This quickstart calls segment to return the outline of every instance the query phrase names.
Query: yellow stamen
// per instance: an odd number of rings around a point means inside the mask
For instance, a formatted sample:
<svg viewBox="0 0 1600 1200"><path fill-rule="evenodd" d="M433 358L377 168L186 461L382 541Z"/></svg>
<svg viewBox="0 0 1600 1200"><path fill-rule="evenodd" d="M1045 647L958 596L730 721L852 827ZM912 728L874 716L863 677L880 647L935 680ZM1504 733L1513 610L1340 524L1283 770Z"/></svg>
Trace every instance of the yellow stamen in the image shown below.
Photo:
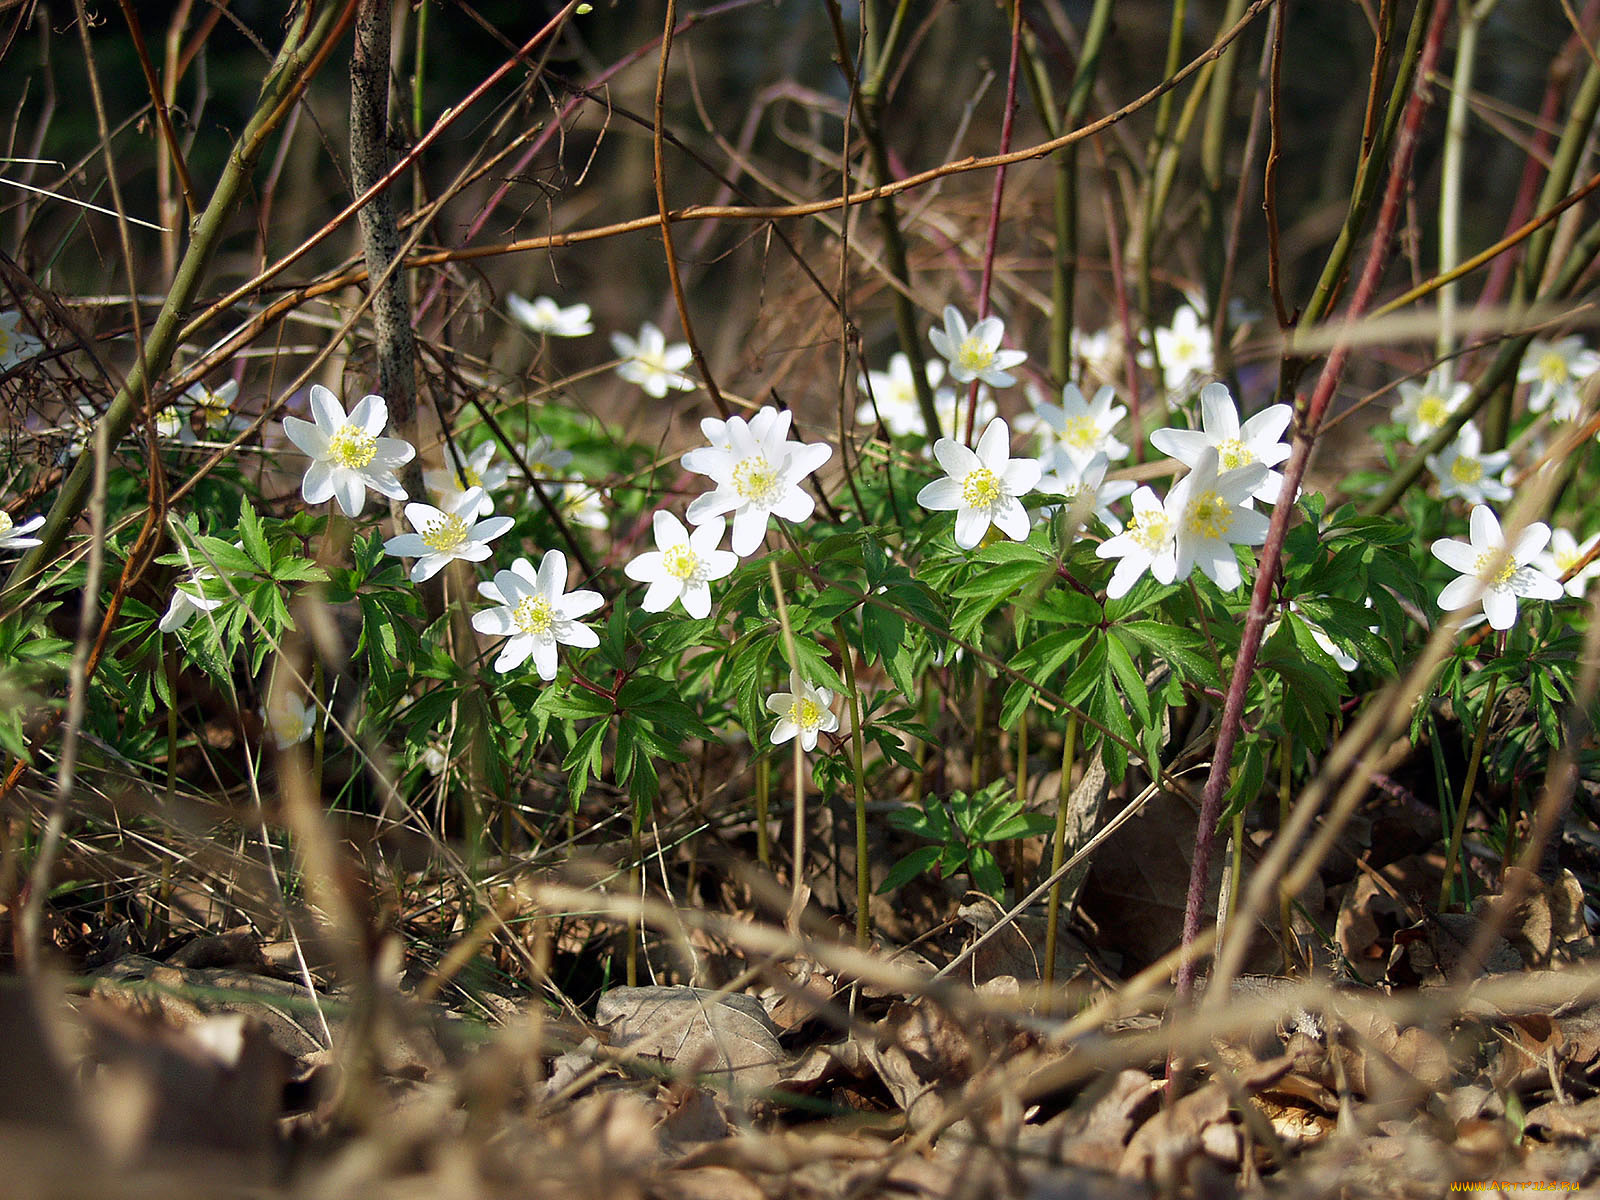
<svg viewBox="0 0 1600 1200"><path fill-rule="evenodd" d="M1431 393L1421 398L1417 410L1417 423L1428 429L1436 429L1444 424L1451 412L1443 397L1436 393Z"/></svg>
<svg viewBox="0 0 1600 1200"><path fill-rule="evenodd" d="M1450 474L1456 482L1466 485L1478 483L1482 478L1484 473L1482 465L1478 459L1461 454L1451 465Z"/></svg>
<svg viewBox="0 0 1600 1200"><path fill-rule="evenodd" d="M787 713L788 719L799 728L807 731L818 728L825 712L816 702L809 698L798 698L791 705Z"/></svg>
<svg viewBox="0 0 1600 1200"><path fill-rule="evenodd" d="M963 340L958 349L958 361L963 368L974 373L981 373L993 364L994 353L981 339L970 335Z"/></svg>
<svg viewBox="0 0 1600 1200"><path fill-rule="evenodd" d="M1475 565L1475 572L1479 578L1491 588L1502 588L1509 584L1515 575L1517 568L1515 561L1501 549L1480 552Z"/></svg>
<svg viewBox="0 0 1600 1200"><path fill-rule="evenodd" d="M339 466L349 469L359 469L367 467L375 457L377 439L358 425L346 424L329 438L328 457Z"/></svg>
<svg viewBox="0 0 1600 1200"><path fill-rule="evenodd" d="M454 514L445 514L438 520L428 523L422 534L422 542L435 552L449 552L458 548L467 541L467 524L461 516Z"/></svg>
<svg viewBox="0 0 1600 1200"><path fill-rule="evenodd" d="M1136 513L1129 523L1127 531L1137 544L1148 553L1153 554L1160 550L1171 538L1171 522L1164 510L1155 509L1142 513Z"/></svg>
<svg viewBox="0 0 1600 1200"><path fill-rule="evenodd" d="M1241 439L1236 438L1223 441L1217 447L1220 469L1224 471L1231 470L1257 462L1256 457L1247 444Z"/></svg>
<svg viewBox="0 0 1600 1200"><path fill-rule="evenodd" d="M736 492L747 502L769 505L777 499L779 472L773 469L764 455L754 454L740 461L734 468L731 481Z"/></svg>
<svg viewBox="0 0 1600 1200"><path fill-rule="evenodd" d="M548 636L554 622L554 613L549 600L542 596L524 597L513 609L513 623L524 634L536 637Z"/></svg>
<svg viewBox="0 0 1600 1200"><path fill-rule="evenodd" d="M999 480L993 471L985 467L979 467L966 474L961 485L962 501L965 507L976 509L990 509L1002 498L1003 490Z"/></svg>
<svg viewBox="0 0 1600 1200"><path fill-rule="evenodd" d="M1085 417L1069 418L1066 423L1066 429L1060 440L1081 451L1094 445L1101 436L1098 425L1093 417Z"/></svg>
<svg viewBox="0 0 1600 1200"><path fill-rule="evenodd" d="M1206 538L1221 539L1234 521L1233 511L1224 499L1214 490L1205 492L1191 501L1186 514L1186 521L1189 532L1194 535Z"/></svg>
<svg viewBox="0 0 1600 1200"><path fill-rule="evenodd" d="M662 559L663 565L669 574L683 581L692 580L699 565L699 557L686 542L674 546L663 552Z"/></svg>

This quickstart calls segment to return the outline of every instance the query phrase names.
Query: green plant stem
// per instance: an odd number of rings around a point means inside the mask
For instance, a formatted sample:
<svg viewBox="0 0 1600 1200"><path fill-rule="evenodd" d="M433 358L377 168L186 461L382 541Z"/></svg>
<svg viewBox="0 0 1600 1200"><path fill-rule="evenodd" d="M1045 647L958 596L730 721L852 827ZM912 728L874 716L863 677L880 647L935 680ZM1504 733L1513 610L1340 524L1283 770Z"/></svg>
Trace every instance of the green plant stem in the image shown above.
<svg viewBox="0 0 1600 1200"><path fill-rule="evenodd" d="M764 757L757 761L756 766L755 793L758 861L763 867L770 867L771 854L770 847L769 814L771 771L770 760Z"/></svg>
<svg viewBox="0 0 1600 1200"><path fill-rule="evenodd" d="M1289 824L1291 807L1290 794L1292 784L1293 742L1286 733L1279 741L1279 784L1278 827L1281 831ZM1297 965L1298 956L1294 953L1291 921L1293 897L1285 889L1280 889L1279 903L1280 935L1283 952L1285 974L1292 972Z"/></svg>
<svg viewBox="0 0 1600 1200"><path fill-rule="evenodd" d="M1222 302L1222 277L1224 273L1224 250L1227 239L1223 218L1224 156L1228 120L1239 56L1239 46L1231 45L1217 61L1206 91L1206 113L1201 136L1201 167L1205 185L1202 196L1202 239L1208 312L1215 334L1214 344L1219 355L1223 355L1228 342L1226 304ZM1225 30L1237 22L1244 10L1244 0L1230 0L1222 26ZM1248 161L1242 170L1249 171Z"/></svg>
<svg viewBox="0 0 1600 1200"><path fill-rule="evenodd" d="M313 752L310 785L314 796L321 798L326 734L326 685L321 659L316 657L312 666L312 700L315 711L313 718Z"/></svg>
<svg viewBox="0 0 1600 1200"><path fill-rule="evenodd" d="M1018 718L1016 736L1016 795L1026 811L1027 802L1029 735L1028 711L1025 706ZM1013 845L1013 872L1015 897L1019 898L1025 893L1026 871L1025 839L1019 838Z"/></svg>
<svg viewBox="0 0 1600 1200"><path fill-rule="evenodd" d="M169 695L167 709L167 800L169 807L175 803L176 795L177 761L179 725L177 694L179 671L179 644L177 638L173 637L171 646L166 652L164 665L167 677Z"/></svg>
<svg viewBox="0 0 1600 1200"><path fill-rule="evenodd" d="M1300 324L1313 324L1323 319L1344 279L1356 245L1363 233L1389 157L1388 152L1409 98L1436 0L1418 0L1381 125L1358 163L1355 181L1346 217L1316 285L1300 316ZM1280 396L1291 394L1298 375L1280 384ZM1374 63L1374 72L1381 72L1387 65L1382 53Z"/></svg>
<svg viewBox="0 0 1600 1200"><path fill-rule="evenodd" d="M1066 856L1066 831L1072 795L1071 778L1074 766L1078 723L1076 714L1069 714L1064 735L1058 794L1057 818L1052 850L1051 869L1052 875L1059 873ZM1042 977L1047 989L1053 986L1061 902L1062 879L1057 879L1050 889L1048 904L1045 952Z"/></svg>
<svg viewBox="0 0 1600 1200"><path fill-rule="evenodd" d="M893 289L892 303L898 340L910 363L913 382L930 442L942 435L932 389L927 382L926 357L917 330L917 316L910 292L910 276L905 244L893 196L882 196L872 202L884 239L884 258L890 275L897 285ZM865 60L871 65L859 87L859 105L863 139L866 143L875 184L882 186L892 179L882 128L883 90L899 41L899 35L909 0L901 0L893 23L885 36L880 27L876 3L863 3L861 13L865 28Z"/></svg>
<svg viewBox="0 0 1600 1200"><path fill-rule="evenodd" d="M641 830L641 817L639 805L630 800L631 815L630 828L630 881L635 895L642 906L645 886ZM626 978L628 987L638 987L638 946L641 934L641 923L639 911L630 913L627 924Z"/></svg>
<svg viewBox="0 0 1600 1200"><path fill-rule="evenodd" d="M1460 257L1460 208L1468 123L1468 107L1482 25L1499 0L1478 0L1474 3L1459 3L1459 29L1442 158L1439 209L1439 273L1446 274L1456 266ZM1452 282L1440 287L1437 298L1439 323L1436 355L1441 359L1448 358L1455 346L1456 283Z"/></svg>
<svg viewBox="0 0 1600 1200"><path fill-rule="evenodd" d="M1077 142L1053 152L1053 218L1056 249L1052 264L1052 296L1049 369L1056 383L1066 383L1071 374L1071 339L1074 326L1078 237ZM1040 60L1036 39L1027 36L1022 43L1022 62L1039 117L1052 140L1080 121L1092 91L1111 14L1111 0L1097 0L1085 28L1072 85L1064 110L1058 112L1048 74Z"/></svg>
<svg viewBox="0 0 1600 1200"><path fill-rule="evenodd" d="M984 785L984 756L987 750L986 701L987 681L980 672L975 672L975 690L973 724L973 737L969 773L969 792L975 794Z"/></svg>
<svg viewBox="0 0 1600 1200"><path fill-rule="evenodd" d="M864 771L864 750L860 698L857 688L853 651L846 637L842 621L835 620L834 629L839 641L851 723L851 766L854 786L857 884L857 901L856 942L859 949L867 949L871 943L870 904L871 889L867 802L868 796Z"/></svg>
<svg viewBox="0 0 1600 1200"><path fill-rule="evenodd" d="M430 7L428 0L423 0L417 6L414 39L414 50L412 88L412 136L420 136L424 119L424 83Z"/></svg>
<svg viewBox="0 0 1600 1200"><path fill-rule="evenodd" d="M147 334L142 355L136 358L102 419L108 445L117 445L132 427L145 397L168 366L179 343L179 330L205 279L212 258L247 187L266 142L291 111L337 39L355 18L356 0L340 5L301 6L263 85L260 101L231 150L205 209L192 225L190 239L163 303ZM81 454L63 481L43 526L35 533L41 543L27 551L13 568L0 595L0 609L16 601L18 592L38 576L60 548L70 526L84 513L94 474L93 454Z"/></svg>
<svg viewBox="0 0 1600 1200"><path fill-rule="evenodd" d="M1497 694L1499 676L1490 678L1487 693L1476 731L1465 777L1453 821L1445 857L1444 871L1439 894L1439 911L1444 912L1450 903L1453 879L1458 867L1467 813L1470 807L1485 748L1490 720Z"/></svg>

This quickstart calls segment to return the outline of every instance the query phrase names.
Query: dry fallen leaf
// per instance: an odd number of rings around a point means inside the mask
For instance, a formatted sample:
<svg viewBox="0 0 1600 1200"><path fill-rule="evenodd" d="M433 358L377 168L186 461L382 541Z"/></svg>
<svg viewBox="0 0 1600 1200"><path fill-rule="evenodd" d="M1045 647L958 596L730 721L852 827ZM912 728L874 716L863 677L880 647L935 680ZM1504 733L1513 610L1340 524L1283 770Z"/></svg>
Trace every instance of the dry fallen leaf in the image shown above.
<svg viewBox="0 0 1600 1200"><path fill-rule="evenodd" d="M777 1030L757 998L738 994L721 995L705 988L654 987L614 988L600 998L595 1019L610 1033L613 1046L627 1049L641 1059L657 1061L679 1076L702 1076L710 1085L746 1096L774 1086L779 1078L779 1064L786 1058L777 1038Z"/></svg>

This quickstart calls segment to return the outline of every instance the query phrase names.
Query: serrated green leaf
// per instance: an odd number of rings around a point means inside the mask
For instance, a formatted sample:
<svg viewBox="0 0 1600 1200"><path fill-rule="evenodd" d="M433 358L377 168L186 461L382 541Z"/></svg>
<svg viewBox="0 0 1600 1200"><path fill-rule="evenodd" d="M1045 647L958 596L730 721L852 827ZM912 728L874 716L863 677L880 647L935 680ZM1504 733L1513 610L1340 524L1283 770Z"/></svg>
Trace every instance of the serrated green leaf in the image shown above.
<svg viewBox="0 0 1600 1200"><path fill-rule="evenodd" d="M941 846L934 845L917 848L893 865L887 873L883 882L876 891L880 895L896 890L913 879L926 873L938 862L943 851Z"/></svg>

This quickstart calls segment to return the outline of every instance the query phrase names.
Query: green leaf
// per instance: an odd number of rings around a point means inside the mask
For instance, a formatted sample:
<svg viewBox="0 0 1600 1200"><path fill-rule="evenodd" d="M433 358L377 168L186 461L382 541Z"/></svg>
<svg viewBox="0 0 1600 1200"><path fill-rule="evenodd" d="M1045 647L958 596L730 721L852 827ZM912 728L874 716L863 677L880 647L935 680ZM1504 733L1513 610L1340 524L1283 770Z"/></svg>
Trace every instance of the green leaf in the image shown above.
<svg viewBox="0 0 1600 1200"><path fill-rule="evenodd" d="M1155 723L1149 689L1141 673L1133 662L1126 643L1135 640L1114 626L1107 641L1108 664L1127 701L1132 705L1141 725L1148 727Z"/></svg>
<svg viewBox="0 0 1600 1200"><path fill-rule="evenodd" d="M936 845L931 845L917 848L893 865L887 873L883 882L876 891L880 895L893 891L915 878L928 872L940 859L943 847Z"/></svg>
<svg viewBox="0 0 1600 1200"><path fill-rule="evenodd" d="M1169 666L1178 677L1208 686L1221 687L1220 676L1203 635L1197 631L1153 620L1136 620L1118 623L1113 628L1141 643Z"/></svg>

